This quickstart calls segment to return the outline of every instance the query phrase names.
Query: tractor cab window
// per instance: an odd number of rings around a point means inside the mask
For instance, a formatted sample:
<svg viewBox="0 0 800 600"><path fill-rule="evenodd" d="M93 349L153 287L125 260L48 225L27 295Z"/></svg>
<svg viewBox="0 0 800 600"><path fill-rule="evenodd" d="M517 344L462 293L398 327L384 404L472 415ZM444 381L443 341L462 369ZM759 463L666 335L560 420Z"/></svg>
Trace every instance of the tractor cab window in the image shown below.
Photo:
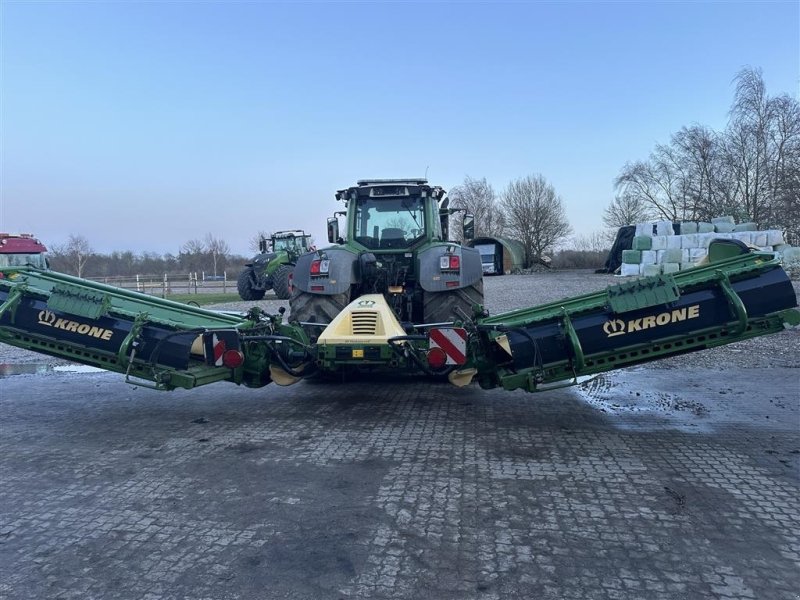
<svg viewBox="0 0 800 600"><path fill-rule="evenodd" d="M412 196L399 198L380 198L362 197L357 199L355 218L355 240L370 249L398 249L409 248L414 242L425 234L425 222L422 198Z"/></svg>
<svg viewBox="0 0 800 600"><path fill-rule="evenodd" d="M40 268L48 268L47 262L45 256L42 254L0 254L0 267L28 266L29 265Z"/></svg>
<svg viewBox="0 0 800 600"><path fill-rule="evenodd" d="M296 238L292 237L287 237L283 238L275 238L274 243L273 251L275 252L283 250L288 251L294 250L297 244Z"/></svg>

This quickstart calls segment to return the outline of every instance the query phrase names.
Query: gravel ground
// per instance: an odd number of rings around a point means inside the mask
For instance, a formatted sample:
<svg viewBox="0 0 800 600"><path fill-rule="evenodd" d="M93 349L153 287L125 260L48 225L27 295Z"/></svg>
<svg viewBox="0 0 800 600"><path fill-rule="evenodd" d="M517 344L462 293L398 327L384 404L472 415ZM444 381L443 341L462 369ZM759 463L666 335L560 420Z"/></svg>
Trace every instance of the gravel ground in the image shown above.
<svg viewBox="0 0 800 600"><path fill-rule="evenodd" d="M588 271L554 271L525 275L513 275L484 278L486 308L493 314L550 302L603 289L608 286L619 283L621 279L612 275L601 275ZM765 336L705 351L658 361L651 364L654 368L671 369L690 367L724 369L784 367L800 368L800 330L794 329L770 336ZM22 350L0 343L0 364L38 363L61 364L65 361ZM289 300L278 300L270 295L265 300L254 302L237 302L215 305L210 307L219 310L243 312L255 304L269 313L276 313L280 307L285 307L289 315ZM794 281L795 292L800 296L800 281Z"/></svg>

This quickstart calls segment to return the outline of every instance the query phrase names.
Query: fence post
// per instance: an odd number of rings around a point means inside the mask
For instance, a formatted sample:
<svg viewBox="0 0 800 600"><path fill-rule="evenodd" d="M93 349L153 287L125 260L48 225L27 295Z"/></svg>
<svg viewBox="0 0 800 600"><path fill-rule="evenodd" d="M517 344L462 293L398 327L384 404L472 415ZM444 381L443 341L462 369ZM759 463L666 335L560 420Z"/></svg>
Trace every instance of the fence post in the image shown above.
<svg viewBox="0 0 800 600"><path fill-rule="evenodd" d="M227 275L226 271L223 271L223 294L226 294Z"/></svg>
<svg viewBox="0 0 800 600"><path fill-rule="evenodd" d="M137 292L141 292L142 290L140 282L139 274L137 274L136 277L136 288Z"/></svg>

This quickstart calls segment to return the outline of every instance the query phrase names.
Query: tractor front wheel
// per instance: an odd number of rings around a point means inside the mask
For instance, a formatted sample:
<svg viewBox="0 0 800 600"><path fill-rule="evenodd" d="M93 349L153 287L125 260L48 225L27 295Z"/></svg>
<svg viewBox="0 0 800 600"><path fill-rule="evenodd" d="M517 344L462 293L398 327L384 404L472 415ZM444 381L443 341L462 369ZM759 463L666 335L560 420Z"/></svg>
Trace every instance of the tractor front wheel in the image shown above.
<svg viewBox="0 0 800 600"><path fill-rule="evenodd" d="M237 280L237 286L238 292L242 300L247 301L254 301L263 299L265 294L265 290L255 288L255 274L253 270L248 268L241 272Z"/></svg>
<svg viewBox="0 0 800 600"><path fill-rule="evenodd" d="M273 289L278 299L289 299L291 294L290 285L290 278L294 267L290 265L281 265L275 272L273 276Z"/></svg>
<svg viewBox="0 0 800 600"><path fill-rule="evenodd" d="M473 315L472 305L484 303L483 286L483 281L479 280L476 284L464 288L435 292L424 292L423 299L424 323L436 323L449 322L462 319L456 311L457 306L465 315Z"/></svg>

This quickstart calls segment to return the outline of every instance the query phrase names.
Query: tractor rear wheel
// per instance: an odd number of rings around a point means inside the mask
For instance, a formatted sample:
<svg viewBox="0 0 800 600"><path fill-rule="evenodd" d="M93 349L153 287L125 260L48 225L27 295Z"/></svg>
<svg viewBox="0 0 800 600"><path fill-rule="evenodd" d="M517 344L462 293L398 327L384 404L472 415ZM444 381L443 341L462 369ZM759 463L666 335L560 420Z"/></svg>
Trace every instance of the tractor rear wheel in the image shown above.
<svg viewBox="0 0 800 600"><path fill-rule="evenodd" d="M281 265L275 272L273 276L273 289L278 299L289 299L291 294L289 279L294 267L291 265Z"/></svg>
<svg viewBox="0 0 800 600"><path fill-rule="evenodd" d="M455 311L457 306L465 315L472 315L472 305L484 303L483 286L483 280L479 281L473 285L463 288L438 292L424 292L423 299L423 310L425 323L433 323L450 322L461 318Z"/></svg>
<svg viewBox="0 0 800 600"><path fill-rule="evenodd" d="M262 300L265 294L265 290L254 289L254 282L255 274L253 270L248 268L241 272L237 280L237 286L238 292L242 300L249 301Z"/></svg>
<svg viewBox="0 0 800 600"><path fill-rule="evenodd" d="M290 317L292 321L305 322L312 322L324 324L330 323L350 302L350 296L349 291L340 294L330 295L314 294L301 291L295 287L290 299ZM314 332L318 335L322 330Z"/></svg>

